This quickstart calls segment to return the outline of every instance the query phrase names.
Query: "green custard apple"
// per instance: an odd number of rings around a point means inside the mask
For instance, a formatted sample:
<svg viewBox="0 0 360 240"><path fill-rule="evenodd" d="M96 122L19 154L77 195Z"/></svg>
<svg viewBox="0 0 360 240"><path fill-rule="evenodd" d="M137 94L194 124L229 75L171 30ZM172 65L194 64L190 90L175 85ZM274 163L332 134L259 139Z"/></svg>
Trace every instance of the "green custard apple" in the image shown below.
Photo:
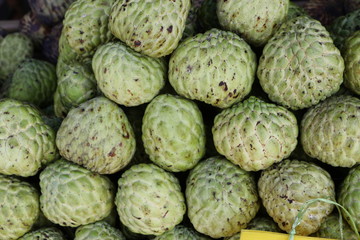
<svg viewBox="0 0 360 240"><path fill-rule="evenodd" d="M50 227L48 228L43 228L33 231L30 232L26 234L17 240L67 240L62 232L62 231L55 227Z"/></svg>
<svg viewBox="0 0 360 240"><path fill-rule="evenodd" d="M341 239L341 230L343 231L343 239L350 240L357 240L359 239L355 233L348 224L344 221L342 223L342 230L341 228L340 230L339 216L338 214L332 213L333 214L329 215L321 225L319 230L314 234L317 237L324 238L337 239Z"/></svg>
<svg viewBox="0 0 360 240"><path fill-rule="evenodd" d="M358 31L357 31L348 38L344 44L343 53L345 63L344 82L345 86L347 87L357 94L360 95L360 30Z"/></svg>
<svg viewBox="0 0 360 240"><path fill-rule="evenodd" d="M176 226L171 230L166 232L161 235L160 235L156 237L152 239L154 240L210 240L210 238L205 236L205 235L200 234L194 230L194 229L181 224L180 224Z"/></svg>
<svg viewBox="0 0 360 240"><path fill-rule="evenodd" d="M75 233L75 237L74 240L100 240L98 239L105 240L126 240L126 239L120 230L116 228L111 226L111 225L104 221L101 221L89 224L78 227Z"/></svg>

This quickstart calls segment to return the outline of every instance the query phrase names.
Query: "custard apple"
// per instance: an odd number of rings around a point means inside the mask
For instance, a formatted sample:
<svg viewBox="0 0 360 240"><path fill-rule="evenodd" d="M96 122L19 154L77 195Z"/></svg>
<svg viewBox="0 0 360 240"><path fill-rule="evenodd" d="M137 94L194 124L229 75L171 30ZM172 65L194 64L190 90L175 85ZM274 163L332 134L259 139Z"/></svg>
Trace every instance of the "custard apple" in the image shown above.
<svg viewBox="0 0 360 240"><path fill-rule="evenodd" d="M20 101L25 102L31 103L37 106L42 107L47 106L53 102L53 95L56 89L57 82L56 71L55 66L49 62L32 58L29 58L20 63L10 80L4 83L6 85L5 96L9 98L16 99Z"/></svg>
<svg viewBox="0 0 360 240"><path fill-rule="evenodd" d="M255 216L260 207L260 203L257 190L255 179L253 174L242 169L221 156L215 156L202 161L191 170L186 181L186 188L185 192L188 210L188 216L195 229L199 232L214 238L227 237L231 236L243 229Z"/></svg>
<svg viewBox="0 0 360 240"><path fill-rule="evenodd" d="M153 164L146 164L142 163L134 166L124 172L118 182L118 188L115 201L121 222L133 232L148 235L160 235L172 229L181 222L186 211L185 199L181 190L179 181L173 174L168 172Z"/></svg>
<svg viewBox="0 0 360 240"><path fill-rule="evenodd" d="M215 146L218 152L235 164L239 165L243 169L247 171L256 171L266 169L274 163L278 162L288 157L295 148L297 144L298 129L297 122L295 115L285 108L271 103L267 103L253 96L248 99L229 108L225 109L215 117L212 130Z"/></svg>
<svg viewBox="0 0 360 240"><path fill-rule="evenodd" d="M142 131L142 138L145 150L149 156L150 160L166 170L174 172L185 171L194 167L205 154L205 130L202 115L196 104L190 100L175 95L163 94L156 97L147 107L143 116Z"/></svg>
<svg viewBox="0 0 360 240"><path fill-rule="evenodd" d="M301 141L304 151L310 156L330 165L337 167L351 167L360 162L360 150L359 146L360 130L358 126L360 126L360 99L349 95L342 95L332 97L311 108L306 112L301 121Z"/></svg>
<svg viewBox="0 0 360 240"><path fill-rule="evenodd" d="M124 112L120 107L110 100L102 96L100 96L89 100L72 109L63 121L57 133L56 140L56 144L61 155L68 160L79 164L92 171L102 174L112 174L124 168L130 161L135 151L136 142L133 130Z"/></svg>
<svg viewBox="0 0 360 240"><path fill-rule="evenodd" d="M24 34L19 32L11 33L6 35L3 39L0 39L0 80L4 80L11 76L16 69L19 63L21 63L24 59L29 58L33 56L34 49L34 45L32 41L29 37Z"/></svg>
<svg viewBox="0 0 360 240"><path fill-rule="evenodd" d="M109 22L109 27L113 35L136 51L151 57L159 58L171 54L177 46L183 34L185 28L185 24L191 5L189 0L166 1L160 0L117 0L112 7Z"/></svg>
<svg viewBox="0 0 360 240"><path fill-rule="evenodd" d="M15 240L22 236L30 230L38 218L40 209L39 206L39 193L33 186L26 182L18 179L12 176L7 176L0 174L0 240Z"/></svg>
<svg viewBox="0 0 360 240"><path fill-rule="evenodd" d="M17 240L66 240L66 239L63 233L58 228L54 227L50 227L48 228L43 228L33 231L30 232L26 234L22 237Z"/></svg>
<svg viewBox="0 0 360 240"><path fill-rule="evenodd" d="M297 17L300 16L308 15L305 10L305 9L300 6L297 4L291 1L290 0L289 5L287 19L286 21Z"/></svg>
<svg viewBox="0 0 360 240"><path fill-rule="evenodd" d="M16 175L26 177L35 175L41 167L56 159L58 156L58 152L55 143L55 133L53 129L44 123L39 110L32 106L17 100L4 98L0 100L0 173L8 175Z"/></svg>
<svg viewBox="0 0 360 240"><path fill-rule="evenodd" d="M315 164L302 161L287 159L273 165L262 172L258 182L259 195L267 212L279 226L283 230L289 233L291 229L298 212L306 201L318 198L325 198L335 201L335 194L334 183L329 173ZM322 223L328 215L332 212L334 205L318 201L310 205L303 216L301 223L296 228L296 234L307 236L317 231Z"/></svg>
<svg viewBox="0 0 360 240"><path fill-rule="evenodd" d="M172 230L166 232L161 235L154 238L152 239L155 240L210 240L210 238L200 234L193 229L184 225L178 224L180 225L175 226Z"/></svg>
<svg viewBox="0 0 360 240"><path fill-rule="evenodd" d="M343 52L344 59L345 63L344 82L345 86L347 87L357 94L360 95L360 30L358 31L357 31L353 34L346 40Z"/></svg>
<svg viewBox="0 0 360 240"><path fill-rule="evenodd" d="M97 50L92 61L92 65L97 83L99 87L106 97L119 104L131 107L134 106L149 102L156 96L164 85L167 75L167 69L164 59L158 59L146 56L137 52L120 42L113 42L100 46Z"/></svg>
<svg viewBox="0 0 360 240"><path fill-rule="evenodd" d="M348 174L345 178L340 187L340 190L338 196L338 203L342 205L350 214L354 221L359 232L360 230L360 204L359 200L360 196L360 165L354 167L350 170ZM344 212L343 215L350 225L350 218Z"/></svg>
<svg viewBox="0 0 360 240"><path fill-rule="evenodd" d="M220 24L224 29L238 33L246 41L252 45L257 46L263 46L272 36L286 19L288 12L289 0L274 0L269 4L268 0L246 0L232 1L222 0L217 2L217 14Z"/></svg>
<svg viewBox="0 0 360 240"><path fill-rule="evenodd" d="M105 176L90 171L78 165L63 159L59 159L46 167L40 174L40 186L41 190L40 203L41 209L47 219L61 226L66 226L75 227L95 222L101 220L109 215L114 205L114 187L111 181Z"/></svg>
<svg viewBox="0 0 360 240"><path fill-rule="evenodd" d="M337 239L341 239L340 228L339 218L338 214L332 213L334 214L329 215L321 225L319 230L314 234L316 237L325 238ZM348 224L344 221L342 223L343 238L347 240L359 240L359 239L355 233Z"/></svg>
<svg viewBox="0 0 360 240"><path fill-rule="evenodd" d="M40 47L45 36L49 33L51 28L42 24L36 15L31 11L23 15L19 21L19 32L20 32L26 35L31 39L35 46L36 47Z"/></svg>
<svg viewBox="0 0 360 240"><path fill-rule="evenodd" d="M260 58L257 73L261 86L268 95L271 100L288 108L295 110L311 107L319 102L332 95L338 91L343 80L344 62L339 50L335 46L328 32L318 21L305 16L301 16L290 20L283 24L280 28L264 47L262 55Z"/></svg>
<svg viewBox="0 0 360 240"><path fill-rule="evenodd" d="M190 99L195 99L220 108L226 108L237 102L241 101L250 91L254 81L257 62L256 57L250 46L242 39L234 33L216 29L212 29L204 33L200 33L183 41L170 57L168 78L172 86L178 94Z"/></svg>
<svg viewBox="0 0 360 240"><path fill-rule="evenodd" d="M95 0L91 1L85 0L77 0L71 4L65 14L65 17L63 21L63 32L68 43L72 50L82 57L92 56L95 52L97 47L111 40L113 37L108 27L111 6L114 4L115 0Z"/></svg>
<svg viewBox="0 0 360 240"><path fill-rule="evenodd" d="M52 26L53 25L63 20L65 13L72 2L76 1L74 0L28 0L29 6L31 10L36 16L43 24Z"/></svg>
<svg viewBox="0 0 360 240"><path fill-rule="evenodd" d="M106 222L104 221L101 221L97 222L82 226L78 227L75 233L75 237L74 240L100 240L98 239L105 240L126 240L126 239L120 230L117 229Z"/></svg>

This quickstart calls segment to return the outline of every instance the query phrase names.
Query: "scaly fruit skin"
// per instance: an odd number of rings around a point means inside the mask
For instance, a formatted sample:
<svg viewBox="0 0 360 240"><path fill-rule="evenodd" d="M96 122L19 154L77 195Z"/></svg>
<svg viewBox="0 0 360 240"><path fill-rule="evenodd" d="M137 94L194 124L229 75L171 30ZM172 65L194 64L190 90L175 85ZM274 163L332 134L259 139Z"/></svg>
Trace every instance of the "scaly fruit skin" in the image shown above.
<svg viewBox="0 0 360 240"><path fill-rule="evenodd" d="M178 94L190 99L195 99L220 108L226 108L237 102L241 101L250 91L254 80L257 62L256 57L250 46L242 39L234 33L216 29L212 29L202 34L198 34L193 37L187 39L181 43L171 56L169 64L169 80L172 86Z"/></svg>
<svg viewBox="0 0 360 240"><path fill-rule="evenodd" d="M113 4L111 11L109 23L109 28L114 35L130 47L136 51L149 56L157 58L171 54L177 46L183 34L185 28L185 24L190 8L190 0L167 1L159 0L118 0Z"/></svg>
<svg viewBox="0 0 360 240"><path fill-rule="evenodd" d="M53 129L44 123L42 119L41 114L37 109L32 106L13 99L0 99L0 173L8 175L16 175L26 177L35 175L43 165L45 165L54 160L58 157L58 152L55 143L55 133Z"/></svg>
<svg viewBox="0 0 360 240"><path fill-rule="evenodd" d="M185 200L180 187L178 179L170 173L153 164L139 164L133 166L124 172L118 182L118 190L116 196L115 202L121 222L133 232L148 235L160 235L173 228L182 221L186 210Z"/></svg>
<svg viewBox="0 0 360 240"><path fill-rule="evenodd" d="M79 55L83 57L92 56L96 50L97 47L111 40L113 37L108 27L109 18L111 7L116 0L96 0L92 1L84 0L79 0L72 3L66 12L63 24L63 31L71 49Z"/></svg>
<svg viewBox="0 0 360 240"><path fill-rule="evenodd" d="M65 13L66 12L68 8L74 0L28 0L29 5L31 9L31 10L42 23L46 25L53 25L63 20Z"/></svg>
<svg viewBox="0 0 360 240"><path fill-rule="evenodd" d="M200 234L193 229L180 224L180 225L175 226L172 230L166 232L161 235L154 238L152 239L155 240L209 240L210 238Z"/></svg>
<svg viewBox="0 0 360 240"><path fill-rule="evenodd" d="M117 229L106 222L102 221L82 226L78 227L76 231L74 240L100 240L98 239L105 240L126 240L126 239L119 229Z"/></svg>
<svg viewBox="0 0 360 240"><path fill-rule="evenodd" d="M40 209L39 206L39 194L35 188L28 183L20 180L12 176L7 176L0 174L0 235L0 239L5 240L15 240L22 236L29 231L38 218Z"/></svg>
<svg viewBox="0 0 360 240"><path fill-rule="evenodd" d="M61 117L65 117L70 109L78 107L82 103L86 101L95 97L98 95L96 80L94 75L90 64L82 63L74 61L73 63L66 65L58 78L56 93L58 96L54 97L54 104L55 112L56 116Z"/></svg>
<svg viewBox="0 0 360 240"><path fill-rule="evenodd" d="M145 150L153 162L166 170L174 172L185 171L194 167L205 154L205 129L201 112L195 103L190 100L175 95L163 94L156 97L147 107L143 116L142 131L142 138Z"/></svg>
<svg viewBox="0 0 360 240"><path fill-rule="evenodd" d="M295 148L297 144L298 129L297 122L295 115L285 108L271 103L267 103L253 96L248 99L229 108L225 109L215 117L212 129L213 137L215 146L218 152L235 164L239 165L243 169L247 171L256 171L268 168L272 164L280 161L288 157Z"/></svg>
<svg viewBox="0 0 360 240"><path fill-rule="evenodd" d="M102 96L100 96L89 100L72 109L63 121L57 133L56 139L56 143L60 153L63 157L67 159L83 166L89 170L103 174L111 174L116 172L125 167L130 161L135 151L136 142L133 130L123 110L115 103Z"/></svg>
<svg viewBox="0 0 360 240"><path fill-rule="evenodd" d="M324 163L329 164L335 167L351 167L360 162L360 151L358 139L360 138L360 132L359 128L360 124L360 100L355 97L347 95L341 95L330 98L308 110L301 121L301 141L304 151L311 157L316 158Z"/></svg>
<svg viewBox="0 0 360 240"><path fill-rule="evenodd" d="M340 191L338 197L338 202L347 209L353 219L358 230L360 229L360 204L359 200L360 196L360 166L355 166L357 167L352 168L344 180L341 186L340 187ZM349 224L351 224L349 217L343 212L342 214Z"/></svg>
<svg viewBox="0 0 360 240"><path fill-rule="evenodd" d="M186 188L185 192L188 210L188 217L196 230L213 238L228 237L233 235L246 227L250 220L254 218L260 206L260 203L257 191L255 179L252 173L248 172L233 164L222 156L215 156L202 161L191 170L186 181Z"/></svg>
<svg viewBox="0 0 360 240"><path fill-rule="evenodd" d="M44 107L47 106L53 102L53 95L56 89L57 82L56 71L55 66L49 62L32 58L28 58L23 61L18 67L15 71L10 81L5 83L6 87L6 96L13 99L16 99L23 102L28 102L40 107Z"/></svg>
<svg viewBox="0 0 360 240"><path fill-rule="evenodd" d="M17 240L66 240L65 236L64 235L60 230L55 227L51 227L47 228L43 228L30 232L26 234L22 237Z"/></svg>
<svg viewBox="0 0 360 240"><path fill-rule="evenodd" d="M304 9L300 6L291 1L289 1L289 5L287 18L286 22L287 21L294 18L301 16L306 16L308 15Z"/></svg>
<svg viewBox="0 0 360 240"><path fill-rule="evenodd" d="M329 215L321 225L319 230L314 234L317 237L324 238L337 239L341 239L339 218L338 214L334 214ZM350 240L358 240L358 239L355 233L347 223L343 221L342 229L343 233L343 239Z"/></svg>
<svg viewBox="0 0 360 240"><path fill-rule="evenodd" d="M45 168L40 174L40 186L41 190L40 203L41 209L47 219L62 226L66 226L75 227L95 222L101 220L109 215L114 205L114 187L112 183L107 177L90 171L78 165L63 159L59 159Z"/></svg>
<svg viewBox="0 0 360 240"><path fill-rule="evenodd" d="M359 30L360 26L360 9L357 10L349 13L343 16L341 16L334 20L334 21L328 28L335 45L341 50L342 50L346 39L350 36L356 31Z"/></svg>
<svg viewBox="0 0 360 240"><path fill-rule="evenodd" d="M32 57L34 51L34 47L33 43L29 37L22 33L17 32L15 33L11 33L6 35L0 42L0 80L4 80L8 78L16 69L19 63L21 63L24 59Z"/></svg>
<svg viewBox="0 0 360 240"><path fill-rule="evenodd" d="M286 19L288 11L289 0L273 0L270 5L267 0L249 0L231 1L223 0L221 1L217 1L217 14L220 24L224 29L238 33L246 41L252 45L257 46L263 46L272 36Z"/></svg>
<svg viewBox="0 0 360 240"><path fill-rule="evenodd" d="M262 172L258 182L259 194L265 207L267 212L279 226L283 230L289 233L293 223L300 209L306 201L318 198L326 198L331 200L335 200L335 195L334 184L329 173L315 164L296 160L292 160L286 159L279 163L273 165ZM324 219L333 211L334 205L322 202L316 202L308 207L304 215L300 224L296 229L296 234L301 235L309 235L317 231Z"/></svg>
<svg viewBox="0 0 360 240"><path fill-rule="evenodd" d="M167 77L167 69L164 59L158 59L146 56L135 51L121 42L113 42L100 46L97 50L92 61L92 67L99 87L106 97L121 105L129 106L137 106L151 101L159 92L165 84L165 81Z"/></svg>
<svg viewBox="0 0 360 240"><path fill-rule="evenodd" d="M288 108L295 110L306 108L314 105L335 93L339 90L340 86L343 81L344 61L339 51L335 46L326 29L317 21L305 16L301 16L290 20L283 24L280 28L264 47L259 63L257 74L263 89L268 95L271 100Z"/></svg>
<svg viewBox="0 0 360 240"><path fill-rule="evenodd" d="M360 95L360 30L358 31L357 31L353 34L347 39L346 40L343 50L343 54L345 63L344 82L345 86L347 87L357 94Z"/></svg>

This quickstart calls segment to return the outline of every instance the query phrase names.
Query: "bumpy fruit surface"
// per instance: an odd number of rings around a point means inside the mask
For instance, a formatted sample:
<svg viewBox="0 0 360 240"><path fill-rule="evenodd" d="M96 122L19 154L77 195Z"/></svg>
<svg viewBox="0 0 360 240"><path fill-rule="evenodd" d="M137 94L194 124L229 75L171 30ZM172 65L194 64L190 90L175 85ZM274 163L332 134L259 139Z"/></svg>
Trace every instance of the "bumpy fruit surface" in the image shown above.
<svg viewBox="0 0 360 240"><path fill-rule="evenodd" d="M115 202L121 222L133 232L148 235L160 235L178 225L182 220L186 210L185 200L180 188L179 180L170 173L153 164L138 164L125 171L118 181L118 190L116 196Z"/></svg>
<svg viewBox="0 0 360 240"><path fill-rule="evenodd" d="M360 166L355 166L357 167L352 168L340 187L340 191L338 197L338 202L347 209L354 221L356 225L357 229L360 229L360 204L359 200L360 196ZM349 217L344 212L343 215L344 217L348 222L351 225Z"/></svg>
<svg viewBox="0 0 360 240"><path fill-rule="evenodd" d="M289 0L272 0L270 5L267 0L258 0L248 1L248 0L232 1L222 0L217 2L217 15L221 26L225 29L238 33L249 43L255 46L261 46L265 44L278 29L280 26L286 19L288 11Z"/></svg>
<svg viewBox="0 0 360 240"><path fill-rule="evenodd" d="M210 238L200 234L193 229L189 227L182 225L177 225L171 230L166 232L161 235L154 238L153 240L200 240L209 240Z"/></svg>
<svg viewBox="0 0 360 240"><path fill-rule="evenodd" d="M105 240L126 240L124 236L121 232L121 231L113 227L109 224L108 223L103 221L98 222L78 227L76 231L74 240L100 240L98 239Z"/></svg>
<svg viewBox="0 0 360 240"><path fill-rule="evenodd" d="M305 8L303 8L295 3L291 1L290 0L289 5L287 19L288 20L301 16L308 15L304 9Z"/></svg>
<svg viewBox="0 0 360 240"><path fill-rule="evenodd" d="M229 160L238 165L243 169L249 171L256 171L264 169L279 161L288 157L295 148L297 144L298 129L295 115L285 108L271 103L267 103L253 96L248 99L231 107L224 110L215 117L214 124L212 130L215 146L218 152L223 155Z"/></svg>
<svg viewBox="0 0 360 240"><path fill-rule="evenodd" d="M301 122L301 142L304 150L308 155L332 166L347 167L351 167L360 162L360 151L358 139L360 138L360 131L358 126L360 125L360 101L358 98L347 95L341 95L330 98L308 110L305 114Z"/></svg>
<svg viewBox="0 0 360 240"><path fill-rule="evenodd" d="M60 153L63 157L78 164L82 165L89 170L103 174L109 174L117 172L128 164L134 154L136 142L132 128L123 110L115 103L105 97L101 96L89 100L72 109L63 121L57 133L56 139L56 143Z"/></svg>
<svg viewBox="0 0 360 240"><path fill-rule="evenodd" d="M10 99L0 99L0 173L8 175L17 175L26 177L35 175L42 166L54 160L58 157L57 149L55 143L55 132L42 120L41 113L34 107L16 100Z"/></svg>
<svg viewBox="0 0 360 240"><path fill-rule="evenodd" d="M30 58L29 58L20 63L15 71L11 79L6 85L6 96L10 98L16 99L20 101L27 102L34 104L40 107L46 106L52 103L53 95L56 89L57 81L55 66L52 64L46 61Z"/></svg>
<svg viewBox="0 0 360 240"><path fill-rule="evenodd" d="M257 74L263 89L269 96L271 100L284 106L291 109L296 110L309 107L316 104L338 91L343 80L344 65L344 61L339 51L335 46L328 32L318 21L305 16L301 16L290 20L283 24L280 28L264 47L259 63Z"/></svg>
<svg viewBox="0 0 360 240"><path fill-rule="evenodd" d="M234 33L216 29L212 29L204 33L196 35L183 41L171 56L169 64L169 80L172 86L178 94L190 99L195 99L217 107L224 108L228 107L237 102L241 101L250 91L255 77L256 65L256 56L248 44L242 39Z"/></svg>
<svg viewBox="0 0 360 240"><path fill-rule="evenodd" d="M145 150L152 161L161 167L169 171L177 172L181 171L185 171L194 167L197 163L205 154L205 130L202 115L196 104L190 100L174 95L164 94L156 97L147 107L144 114L142 128L142 138Z"/></svg>
<svg viewBox="0 0 360 240"><path fill-rule="evenodd" d="M250 220L254 218L260 206L256 185L254 177L251 172L246 172L223 157L218 156L209 158L201 162L192 169L187 179L185 192L188 210L188 216L195 229L199 232L209 236L213 238L228 237L233 235L246 227Z"/></svg>
<svg viewBox="0 0 360 240"><path fill-rule="evenodd" d="M79 0L72 3L66 12L64 21L63 22L63 31L70 47L74 51L79 55L83 56L92 56L96 50L97 47L111 40L112 35L108 28L109 16L111 7L116 0L95 0L91 1L85 0Z"/></svg>
<svg viewBox="0 0 360 240"><path fill-rule="evenodd" d="M35 188L28 183L11 176L7 176L0 174L0 235L0 239L5 240L15 240L22 236L29 231L37 219L40 211L39 204L39 194Z"/></svg>
<svg viewBox="0 0 360 240"><path fill-rule="evenodd" d="M164 85L167 75L166 63L165 63L164 59L158 59L146 56L137 52L120 42L112 42L101 46L97 50L92 61L92 65L97 82L99 87L106 97L121 105L130 106L135 106L149 102L156 96Z"/></svg>
<svg viewBox="0 0 360 240"><path fill-rule="evenodd" d="M20 63L27 58L32 57L34 50L34 46L32 41L29 37L24 34L16 32L17 33L11 33L7 35L2 39L0 39L0 80L4 80L8 78L16 69L19 63Z"/></svg>
<svg viewBox="0 0 360 240"><path fill-rule="evenodd" d="M109 28L114 35L130 47L136 51L152 57L160 57L168 55L176 48L183 34L185 28L185 24L190 8L190 0L167 1L159 0L118 0L112 7L109 23Z"/></svg>
<svg viewBox="0 0 360 240"><path fill-rule="evenodd" d="M94 75L90 64L76 62L66 65L58 78L58 81L56 91L56 98L54 95L54 104L55 112L56 116L61 117L65 117L70 109L77 107L82 103L90 99L95 97L98 93L97 87L96 80Z"/></svg>
<svg viewBox="0 0 360 240"><path fill-rule="evenodd" d="M317 237L335 239L341 239L341 231L342 229L343 233L343 239L350 240L358 240L358 238L355 233L347 223L343 221L342 224L342 228L341 230L340 228L339 218L338 214L332 213L334 214L329 215L321 225L319 230L314 234Z"/></svg>
<svg viewBox="0 0 360 240"><path fill-rule="evenodd" d="M40 186L41 190L40 203L41 209L47 219L62 226L66 226L75 227L95 222L101 220L109 215L114 205L114 187L112 183L107 177L90 171L78 165L63 159L59 159L45 168L40 174Z"/></svg>
<svg viewBox="0 0 360 240"><path fill-rule="evenodd" d="M359 95L360 95L360 30L353 34L346 40L343 52L344 59L345 63L344 82L345 86L346 86L354 92Z"/></svg>
<svg viewBox="0 0 360 240"><path fill-rule="evenodd" d="M282 230L290 232L293 223L300 209L306 201L317 198L324 198L334 200L335 196L334 184L329 173L320 167L312 163L295 160L291 160L287 159L270 167L262 172L258 183L259 193L263 204L269 214ZM296 228L296 233L300 235L309 235L317 231L324 220L332 211L334 207L333 205L319 201L309 205L304 215L300 224Z"/></svg>
<svg viewBox="0 0 360 240"><path fill-rule="evenodd" d="M54 227L51 227L47 228L43 228L30 232L26 234L22 237L17 240L64 240L66 239L63 233L58 228Z"/></svg>

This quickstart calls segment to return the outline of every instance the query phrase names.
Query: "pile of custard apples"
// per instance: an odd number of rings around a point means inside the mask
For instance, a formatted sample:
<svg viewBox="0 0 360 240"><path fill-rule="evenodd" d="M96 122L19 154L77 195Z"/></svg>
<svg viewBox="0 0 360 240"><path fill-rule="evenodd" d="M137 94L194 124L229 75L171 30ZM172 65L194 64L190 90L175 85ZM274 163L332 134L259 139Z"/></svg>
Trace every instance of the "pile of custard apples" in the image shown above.
<svg viewBox="0 0 360 240"><path fill-rule="evenodd" d="M73 239L136 240L239 239L243 229L290 233L299 212L308 201L321 198L340 203L346 210L340 211L330 202L316 201L308 206L295 230L297 235L353 240L359 239L360 221L360 19L360 1L344 1L343 15L327 26L311 16L295 1L281 0L79 0L32 0L33 15L45 22L58 22L62 24L56 44L58 49L56 62L52 63L38 55L39 48L33 38L23 32L0 32L0 240L56 240Z"/></svg>

